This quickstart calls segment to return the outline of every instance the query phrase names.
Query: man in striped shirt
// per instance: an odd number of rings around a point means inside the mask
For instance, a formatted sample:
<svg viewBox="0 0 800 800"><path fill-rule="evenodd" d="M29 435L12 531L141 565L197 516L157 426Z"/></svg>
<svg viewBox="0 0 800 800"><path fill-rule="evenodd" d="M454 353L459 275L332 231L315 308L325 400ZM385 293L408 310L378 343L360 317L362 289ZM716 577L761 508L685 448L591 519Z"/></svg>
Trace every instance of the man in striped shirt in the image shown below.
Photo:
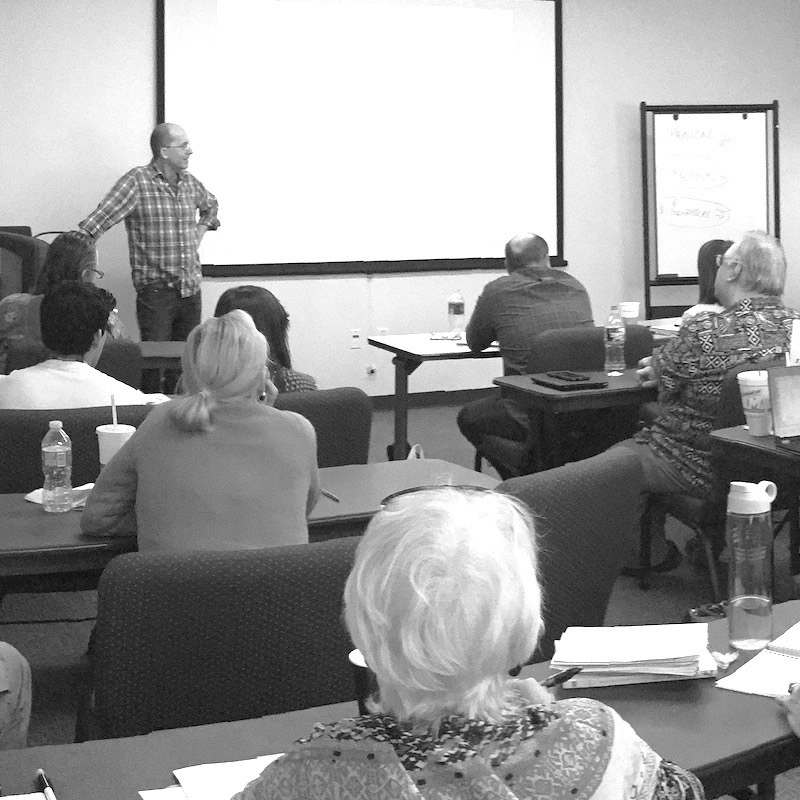
<svg viewBox="0 0 800 800"><path fill-rule="evenodd" d="M136 308L141 337L144 341L182 341L201 320L201 266L197 249L205 233L219 227L217 199L187 169L192 150L186 133L180 126L170 123L161 123L152 131L150 142L153 158L149 164L132 169L120 178L95 210L78 227L95 239L123 219L127 231L133 281L137 296ZM143 390L160 392L158 371L148 369L143 376ZM176 375L167 374L165 392L172 393Z"/></svg>

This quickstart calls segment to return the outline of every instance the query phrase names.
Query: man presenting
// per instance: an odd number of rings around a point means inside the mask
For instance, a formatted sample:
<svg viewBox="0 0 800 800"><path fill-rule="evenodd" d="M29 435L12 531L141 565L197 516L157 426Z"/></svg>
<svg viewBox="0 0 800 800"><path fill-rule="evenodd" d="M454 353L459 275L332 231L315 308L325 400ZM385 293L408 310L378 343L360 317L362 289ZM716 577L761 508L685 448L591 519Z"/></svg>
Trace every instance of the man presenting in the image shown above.
<svg viewBox="0 0 800 800"><path fill-rule="evenodd" d="M149 164L134 168L120 178L100 204L78 227L94 239L124 219L128 237L133 282L137 294L136 309L142 341L182 341L201 320L201 268L197 249L205 233L219 227L217 199L187 169L192 150L186 133L179 125L161 122L152 132L150 142L153 158ZM143 389L158 392L158 370L146 370L143 374ZM167 392L173 391L176 374L167 375Z"/></svg>
<svg viewBox="0 0 800 800"><path fill-rule="evenodd" d="M529 233L513 237L505 247L505 264L509 274L496 279L486 285L477 302L466 331L467 343L473 352L483 351L496 339L499 344L505 375L524 374L533 338L540 333L552 329L593 325L591 306L587 292L580 282L560 268L551 268L547 243L540 236ZM499 392L494 396L468 404L458 414L458 425L463 435L488 458L503 479L523 473L528 458L527 443L529 424L525 406L499 396ZM488 436L493 445L484 452L482 447ZM495 454L502 444L503 457L501 461Z"/></svg>

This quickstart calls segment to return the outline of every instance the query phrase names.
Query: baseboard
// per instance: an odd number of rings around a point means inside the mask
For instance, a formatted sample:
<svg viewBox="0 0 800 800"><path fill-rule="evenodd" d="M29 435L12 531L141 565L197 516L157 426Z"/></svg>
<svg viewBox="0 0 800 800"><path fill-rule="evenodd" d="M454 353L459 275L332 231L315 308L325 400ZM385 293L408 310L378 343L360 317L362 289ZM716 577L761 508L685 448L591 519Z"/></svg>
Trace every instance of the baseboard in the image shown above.
<svg viewBox="0 0 800 800"><path fill-rule="evenodd" d="M486 398L497 391L493 388L424 392L409 394L408 399L409 408L440 406L460 406L472 401ZM385 410L394 408L394 395L371 396L372 403L375 410Z"/></svg>

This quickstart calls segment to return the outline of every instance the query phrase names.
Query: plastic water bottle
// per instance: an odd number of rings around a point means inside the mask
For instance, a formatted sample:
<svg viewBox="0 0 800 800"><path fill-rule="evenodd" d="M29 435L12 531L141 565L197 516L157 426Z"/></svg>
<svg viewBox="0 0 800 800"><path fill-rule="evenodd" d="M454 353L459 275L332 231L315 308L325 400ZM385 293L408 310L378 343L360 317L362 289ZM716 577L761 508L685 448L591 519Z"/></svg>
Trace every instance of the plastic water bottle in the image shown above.
<svg viewBox="0 0 800 800"><path fill-rule="evenodd" d="M625 368L625 352L624 354L626 335L625 327L618 306L613 305L605 326L604 344L605 348L605 356L604 371L609 375L619 375Z"/></svg>
<svg viewBox="0 0 800 800"><path fill-rule="evenodd" d="M71 468L72 464L72 448L70 439L63 429L63 424L59 419L49 422L49 430L42 441L42 467L44 475L43 494L43 507L46 512L63 512L71 510L72 506Z"/></svg>
<svg viewBox="0 0 800 800"><path fill-rule="evenodd" d="M729 553L729 597L728 616L730 645L739 650L752 651L762 649L772 638L771 565L772 530L771 519L771 504L776 495L776 486L773 482L763 481L758 484L743 482L731 482L727 505L726 535Z"/></svg>
<svg viewBox="0 0 800 800"><path fill-rule="evenodd" d="M463 296L457 289L448 299L448 330L453 334L459 334L464 330L465 304Z"/></svg>

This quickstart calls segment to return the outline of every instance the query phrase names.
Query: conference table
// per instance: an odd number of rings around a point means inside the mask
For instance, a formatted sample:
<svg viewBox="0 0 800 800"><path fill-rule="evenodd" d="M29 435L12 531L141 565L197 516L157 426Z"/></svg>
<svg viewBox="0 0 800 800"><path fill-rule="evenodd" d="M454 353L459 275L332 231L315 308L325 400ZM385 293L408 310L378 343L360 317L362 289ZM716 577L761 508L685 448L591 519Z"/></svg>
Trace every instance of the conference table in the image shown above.
<svg viewBox="0 0 800 800"><path fill-rule="evenodd" d="M778 447L773 436L752 436L746 426L740 425L711 431L712 453L715 457L716 466L726 484L733 480L761 480L763 476L774 476L781 492L789 502L790 569L793 576L800 572L800 454Z"/></svg>
<svg viewBox="0 0 800 800"><path fill-rule="evenodd" d="M565 464L566 456L558 430L557 420L559 415L577 411L632 407L637 408L644 403L656 398L657 392L654 387L643 387L639 382L636 369L631 368L614 377L603 372L581 371L592 381L605 381L608 385L603 388L569 391L563 391L535 383L528 374L494 378L493 383L500 387L503 396L511 398L528 407L533 418L532 431L538 432L539 440L537 450L541 468L549 468Z"/></svg>
<svg viewBox="0 0 800 800"><path fill-rule="evenodd" d="M392 455L394 460L405 458L408 435L408 377L424 362L441 360L495 358L500 356L499 348L494 345L480 352L472 352L467 345L463 333L460 341L433 339L431 333L414 333L410 334L375 336L367 337L368 344L395 354L392 361L395 366L394 409L394 441Z"/></svg>
<svg viewBox="0 0 800 800"><path fill-rule="evenodd" d="M800 765L800 744L772 699L717 689L713 679L693 680L562 691L562 697L589 696L597 699L616 709L661 756L694 771L702 781L709 799L758 783L762 797L769 797L775 775ZM59 800L136 800L139 790L160 788L174 784L173 769L192 765L245 759L286 750L297 737L308 734L316 721L330 721L358 714L354 701L255 719L156 732L143 736L0 752L0 774L5 794L33 791L34 770L42 767L52 780ZM780 634L800 618L800 600L775 606L775 635ZM727 650L727 623L723 620L709 623L711 649ZM523 668L522 676L542 678L551 673L547 663Z"/></svg>
<svg viewBox="0 0 800 800"><path fill-rule="evenodd" d="M24 590L50 591L59 588L89 588L109 561L118 554L136 550L135 537L90 538L80 534L80 510L55 514L44 512L41 506L27 501L20 494L6 494L0 497L0 593ZM499 482L494 478L439 459L419 459L371 464L320 468L320 485L338 498L338 502L323 495L309 517L309 539L315 541L361 533L386 496L395 492L414 487L441 484L471 485L492 488Z"/></svg>

